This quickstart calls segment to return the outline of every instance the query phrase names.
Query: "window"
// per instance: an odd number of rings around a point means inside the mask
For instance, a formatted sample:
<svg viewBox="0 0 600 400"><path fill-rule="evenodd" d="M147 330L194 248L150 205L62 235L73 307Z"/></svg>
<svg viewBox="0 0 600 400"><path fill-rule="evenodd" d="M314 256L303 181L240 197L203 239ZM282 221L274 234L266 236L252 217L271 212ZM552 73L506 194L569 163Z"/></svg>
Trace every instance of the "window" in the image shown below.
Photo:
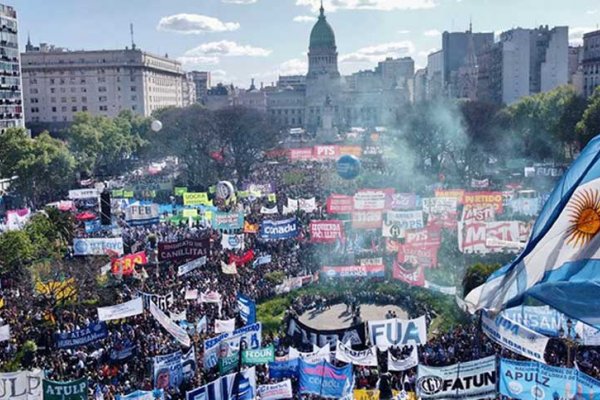
<svg viewBox="0 0 600 400"><path fill-rule="evenodd" d="M76 88L75 87L71 87L70 90L71 93L75 93L76 92Z"/></svg>
<svg viewBox="0 0 600 400"><path fill-rule="evenodd" d="M61 83L59 84L65 84L65 79L61 78L59 82Z"/></svg>
<svg viewBox="0 0 600 400"><path fill-rule="evenodd" d="M55 88L50 88L50 91L52 94L55 93Z"/></svg>
<svg viewBox="0 0 600 400"><path fill-rule="evenodd" d="M53 78L50 79L50 84L55 84L55 79Z"/></svg>
<svg viewBox="0 0 600 400"><path fill-rule="evenodd" d="M63 87L60 88L60 93L66 93L66 89Z"/></svg>
<svg viewBox="0 0 600 400"><path fill-rule="evenodd" d="M99 102L106 102L107 100L107 96L99 96Z"/></svg>
<svg viewBox="0 0 600 400"><path fill-rule="evenodd" d="M136 86L131 86L131 88L130 88L132 92L135 92L136 90Z"/></svg>
<svg viewBox="0 0 600 400"><path fill-rule="evenodd" d="M38 94L38 89L36 88L32 88L31 90L30 88L30 93L33 94Z"/></svg>
<svg viewBox="0 0 600 400"><path fill-rule="evenodd" d="M82 103L86 103L87 101L87 97L82 97L81 99Z"/></svg>
<svg viewBox="0 0 600 400"><path fill-rule="evenodd" d="M82 93L86 93L87 91L88 90L84 87L82 87L81 90Z"/></svg>
<svg viewBox="0 0 600 400"><path fill-rule="evenodd" d="M32 107L31 110L32 113L36 113L39 112L39 108L35 107Z"/></svg>
<svg viewBox="0 0 600 400"><path fill-rule="evenodd" d="M135 82L135 78L132 74L130 77L130 81L133 82Z"/></svg>
<svg viewBox="0 0 600 400"><path fill-rule="evenodd" d="M134 112L137 108L137 106L136 105L132 105L131 108Z"/></svg>
<svg viewBox="0 0 600 400"><path fill-rule="evenodd" d="M57 112L57 107L53 107L51 108L52 112Z"/></svg>
<svg viewBox="0 0 600 400"><path fill-rule="evenodd" d="M65 97L61 97L61 103L66 103L67 102L67 98Z"/></svg>
<svg viewBox="0 0 600 400"><path fill-rule="evenodd" d="M98 91L101 92L106 92L107 90L108 89L104 86L100 86L99 88L98 86Z"/></svg>
<svg viewBox="0 0 600 400"><path fill-rule="evenodd" d="M84 112L88 111L88 107L86 106L82 106L82 111Z"/></svg>
<svg viewBox="0 0 600 400"><path fill-rule="evenodd" d="M66 106L62 106L61 109L62 112L66 112L67 111L67 107Z"/></svg>
<svg viewBox="0 0 600 400"><path fill-rule="evenodd" d="M37 98L31 98L31 103L39 103L39 99Z"/></svg>
<svg viewBox="0 0 600 400"><path fill-rule="evenodd" d="M102 77L98 77L97 79L99 84L100 83L104 83L106 82L106 78L103 76Z"/></svg>
<svg viewBox="0 0 600 400"><path fill-rule="evenodd" d="M102 111L107 111L108 107L105 105L101 105L100 107L99 105L99 110Z"/></svg>
<svg viewBox="0 0 600 400"><path fill-rule="evenodd" d="M132 101L137 101L137 96L136 95L132 95L131 98Z"/></svg>
<svg viewBox="0 0 600 400"><path fill-rule="evenodd" d="M57 117L55 116L53 116L52 119L53 122L57 122Z"/></svg>
<svg viewBox="0 0 600 400"><path fill-rule="evenodd" d="M37 79L35 78L31 78L29 81L30 84L37 84Z"/></svg>
<svg viewBox="0 0 600 400"><path fill-rule="evenodd" d="M77 98L75 97L71 97L71 102L73 103L77 102Z"/></svg>
<svg viewBox="0 0 600 400"><path fill-rule="evenodd" d="M85 84L86 83L86 79L85 78L81 78L80 83L81 84Z"/></svg>
<svg viewBox="0 0 600 400"><path fill-rule="evenodd" d="M77 112L77 106L72 106L71 111L73 112Z"/></svg>

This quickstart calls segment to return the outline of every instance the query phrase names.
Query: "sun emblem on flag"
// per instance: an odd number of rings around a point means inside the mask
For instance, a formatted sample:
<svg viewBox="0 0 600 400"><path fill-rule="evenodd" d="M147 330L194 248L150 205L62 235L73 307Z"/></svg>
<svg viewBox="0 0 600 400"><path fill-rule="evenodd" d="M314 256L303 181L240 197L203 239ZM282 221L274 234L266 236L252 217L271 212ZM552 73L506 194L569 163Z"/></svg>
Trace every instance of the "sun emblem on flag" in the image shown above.
<svg viewBox="0 0 600 400"><path fill-rule="evenodd" d="M575 247L580 247L586 245L600 230L600 193L596 190L583 190L575 195L568 206L569 218L570 226L567 230L567 243Z"/></svg>

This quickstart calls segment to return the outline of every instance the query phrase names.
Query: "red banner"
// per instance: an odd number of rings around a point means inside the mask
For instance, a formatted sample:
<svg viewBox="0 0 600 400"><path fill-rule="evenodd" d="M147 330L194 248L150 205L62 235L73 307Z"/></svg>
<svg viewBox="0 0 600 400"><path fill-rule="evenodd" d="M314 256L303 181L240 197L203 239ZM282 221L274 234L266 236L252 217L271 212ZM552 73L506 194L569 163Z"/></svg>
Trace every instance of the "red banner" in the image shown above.
<svg viewBox="0 0 600 400"><path fill-rule="evenodd" d="M408 264L418 265L424 268L432 268L437 267L437 260L438 246L422 246L402 245L398 253L397 260L400 264L410 263Z"/></svg>
<svg viewBox="0 0 600 400"><path fill-rule="evenodd" d="M425 279L423 267L419 265L407 263L406 264L402 264L396 259L393 264L393 268L392 275L394 279L402 281L410 285L415 286L423 287L425 284Z"/></svg>
<svg viewBox="0 0 600 400"><path fill-rule="evenodd" d="M386 238L386 244L385 242L386 247L386 251L389 253L396 253L400 251L402 244L401 242L390 238Z"/></svg>
<svg viewBox="0 0 600 400"><path fill-rule="evenodd" d="M318 161L332 160L336 160L339 156L339 146L335 145L318 145L314 147L313 154L315 159Z"/></svg>
<svg viewBox="0 0 600 400"><path fill-rule="evenodd" d="M343 238L343 225L342 221L334 220L312 220L309 227L310 228L311 242L318 243L333 243L337 240Z"/></svg>
<svg viewBox="0 0 600 400"><path fill-rule="evenodd" d="M353 229L380 229L383 221L382 217L383 213L380 211L356 211L352 213L352 225Z"/></svg>
<svg viewBox="0 0 600 400"><path fill-rule="evenodd" d="M117 274L121 273L126 276L132 275L136 264L146 264L147 260L146 253L143 251L137 253L126 255L120 258L114 259L111 262L111 269L113 274Z"/></svg>
<svg viewBox="0 0 600 400"><path fill-rule="evenodd" d="M236 266L242 266L250 262L254 259L254 254L253 250L248 250L241 256L236 256L238 255L231 254L229 258L229 264L235 262Z"/></svg>
<svg viewBox="0 0 600 400"><path fill-rule="evenodd" d="M291 161L303 161L312 160L313 158L313 148L293 148L289 150L289 157Z"/></svg>
<svg viewBox="0 0 600 400"><path fill-rule="evenodd" d="M465 206L481 206L492 205L497 215L503 213L503 197L502 192L480 191L482 192L466 192L463 201Z"/></svg>
<svg viewBox="0 0 600 400"><path fill-rule="evenodd" d="M456 211L452 212L445 212L437 214L430 214L428 219L427 226L429 228L437 229L441 229L441 228L454 230L457 229L457 221L458 215Z"/></svg>
<svg viewBox="0 0 600 400"><path fill-rule="evenodd" d="M439 247L441 244L441 230L437 227L434 226L416 230L405 230L405 242L407 245L418 246L427 246L431 247L435 246Z"/></svg>
<svg viewBox="0 0 600 400"><path fill-rule="evenodd" d="M328 197L327 202L327 213L332 214L345 214L353 212L353 197L349 196L336 194L333 194Z"/></svg>

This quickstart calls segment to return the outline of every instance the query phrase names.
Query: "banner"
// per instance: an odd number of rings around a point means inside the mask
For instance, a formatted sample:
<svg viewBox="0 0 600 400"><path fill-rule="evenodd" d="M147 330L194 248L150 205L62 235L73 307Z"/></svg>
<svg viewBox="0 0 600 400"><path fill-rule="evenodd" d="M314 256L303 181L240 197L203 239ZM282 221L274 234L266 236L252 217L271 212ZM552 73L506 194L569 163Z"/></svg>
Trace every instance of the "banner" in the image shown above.
<svg viewBox="0 0 600 400"><path fill-rule="evenodd" d="M352 229L377 229L381 228L382 223L383 219L382 217L383 215L381 211L354 211L352 214Z"/></svg>
<svg viewBox="0 0 600 400"><path fill-rule="evenodd" d="M142 297L144 304L144 309L149 310L151 301L161 310L165 312L169 310L174 303L175 299L173 292L168 293L164 295L158 295L150 293L139 292Z"/></svg>
<svg viewBox="0 0 600 400"><path fill-rule="evenodd" d="M497 252L518 252L521 247L521 238L520 221L514 221L480 222L471 221L458 223L458 232L459 250L464 253L469 254L485 254Z"/></svg>
<svg viewBox="0 0 600 400"><path fill-rule="evenodd" d="M293 398L292 385L291 380L288 379L277 383L264 385L259 385L257 391L258 396L262 400L274 400L291 399Z"/></svg>
<svg viewBox="0 0 600 400"><path fill-rule="evenodd" d="M444 286L433 283L429 281L425 280L424 285L424 287L430 290L447 295L455 296L457 294L457 290L456 286Z"/></svg>
<svg viewBox="0 0 600 400"><path fill-rule="evenodd" d="M495 356L490 356L485 358L468 362L460 363L445 367L429 367L421 365L418 366L418 377L416 385L417 393L422 399L471 399L476 400L486 398L496 398L496 361Z"/></svg>
<svg viewBox="0 0 600 400"><path fill-rule="evenodd" d="M471 181L471 187L474 188L480 189L483 188L488 188L490 183L488 178L484 179L476 179L472 178Z"/></svg>
<svg viewBox="0 0 600 400"><path fill-rule="evenodd" d="M126 255L122 257L111 260L111 270L113 274L118 275L131 276L134 272L136 264L147 264L147 257L145 251L141 251L136 253Z"/></svg>
<svg viewBox="0 0 600 400"><path fill-rule="evenodd" d="M461 221L464 222L490 222L495 220L495 207L492 205L485 205L481 206L464 206Z"/></svg>
<svg viewBox="0 0 600 400"><path fill-rule="evenodd" d="M419 363L417 347L416 345L408 346L408 349L411 351L407 354L401 354L406 357L395 356L392 352L392 348L388 349L388 371L405 371L412 368L416 367Z"/></svg>
<svg viewBox="0 0 600 400"><path fill-rule="evenodd" d="M247 264L251 262L254 258L254 250L250 249L240 256L239 256L235 254L230 254L229 259L229 264L234 263L238 266L242 266Z"/></svg>
<svg viewBox="0 0 600 400"><path fill-rule="evenodd" d="M216 319L215 321L215 325L214 329L215 333L232 332L235 330L235 318L231 318L233 319L224 320Z"/></svg>
<svg viewBox="0 0 600 400"><path fill-rule="evenodd" d="M143 205L137 204L132 204L127 207L125 211L125 219L128 224L132 226L146 225L151 224L157 224L159 221L159 208L158 204Z"/></svg>
<svg viewBox="0 0 600 400"><path fill-rule="evenodd" d="M244 221L244 224L243 233L255 234L259 232L259 224L254 224L247 221Z"/></svg>
<svg viewBox="0 0 600 400"><path fill-rule="evenodd" d="M101 307L97 309L99 321L105 321L125 318L137 315L142 314L144 309L143 305L143 301L141 297L136 298L127 302L112 306L106 307Z"/></svg>
<svg viewBox="0 0 600 400"><path fill-rule="evenodd" d="M501 192L493 192L465 192L463 199L463 204L466 206L484 206L488 205L492 206L497 214L503 214L503 197Z"/></svg>
<svg viewBox="0 0 600 400"><path fill-rule="evenodd" d="M223 274L230 275L234 275L238 273L237 270L236 263L232 262L228 264L223 261L221 261L221 270Z"/></svg>
<svg viewBox="0 0 600 400"><path fill-rule="evenodd" d="M299 361L299 394L311 394L319 396L340 399L352 393L352 389L354 385L354 376L351 364L344 367L337 368L325 361L315 364L307 363L303 360Z"/></svg>
<svg viewBox="0 0 600 400"><path fill-rule="evenodd" d="M126 340L117 341L114 346L110 349L109 356L110 361L114 363L118 363L124 361L131 357L136 353L137 347L130 339L124 339Z"/></svg>
<svg viewBox="0 0 600 400"><path fill-rule="evenodd" d="M397 319L391 319L375 321L368 321L368 330L370 343L377 346L382 352L392 346L397 346L409 344L423 345L427 342L426 323L425 315L418 318L409 320Z"/></svg>
<svg viewBox="0 0 600 400"><path fill-rule="evenodd" d="M178 388L183 381L182 360L182 351L178 351L167 355L156 356L153 358L154 384L154 388L161 389Z"/></svg>
<svg viewBox="0 0 600 400"><path fill-rule="evenodd" d="M173 242L158 242L158 257L159 261L184 261L198 258L204 256L208 256L210 245L210 238L204 239L189 239Z"/></svg>
<svg viewBox="0 0 600 400"><path fill-rule="evenodd" d="M183 193L183 204L187 206L204 205L211 205L208 199L208 193L204 192L198 193L194 193L186 192L188 193Z"/></svg>
<svg viewBox="0 0 600 400"><path fill-rule="evenodd" d="M242 352L242 365L253 365L266 364L275 360L275 350L273 345L265 347L256 349L244 350Z"/></svg>
<svg viewBox="0 0 600 400"><path fill-rule="evenodd" d="M114 252L118 255L123 255L124 252L123 247L123 241L121 237L117 238L79 238L73 239L73 245L74 255L79 255L83 256L90 255L106 255L108 250Z"/></svg>
<svg viewBox="0 0 600 400"><path fill-rule="evenodd" d="M262 339L262 324L260 322L237 329L230 333L223 333L216 337L204 341L204 369L210 369L216 367L219 359L220 358L232 355L235 352L240 350L240 343L243 342L247 349L255 349L261 347Z"/></svg>
<svg viewBox="0 0 600 400"><path fill-rule="evenodd" d="M348 214L353 212L354 208L354 200L352 196L349 196L337 194L332 194L327 198L326 205L328 214Z"/></svg>
<svg viewBox="0 0 600 400"><path fill-rule="evenodd" d="M398 264L410 264L419 266L423 268L433 268L437 267L438 257L437 257L439 246L435 245L431 246L410 245L406 244L399 246L397 257Z"/></svg>
<svg viewBox="0 0 600 400"><path fill-rule="evenodd" d="M297 350L293 347L290 346L288 356L289 360L302 359L307 362L312 363L316 363L320 362L324 360L330 363L331 359L330 345L331 344L327 343L320 348L313 344L313 352L301 352Z"/></svg>
<svg viewBox="0 0 600 400"><path fill-rule="evenodd" d="M26 371L8 372L0 373L0 382L2 382L2 390L0 390L0 400L42 400L42 380L44 376L44 372L40 369L35 371Z"/></svg>
<svg viewBox="0 0 600 400"><path fill-rule="evenodd" d="M299 229L299 225L296 218L289 219L283 220L278 221L268 220L263 221L260 228L260 238L267 240L277 240L288 239L297 237Z"/></svg>
<svg viewBox="0 0 600 400"><path fill-rule="evenodd" d="M343 222L336 220L311 220L309 227L311 239L311 242L316 243L334 243L338 240L343 239L344 235L343 226Z"/></svg>
<svg viewBox="0 0 600 400"><path fill-rule="evenodd" d="M97 189L76 189L74 190L69 190L68 197L71 200L81 199L85 199L98 198L100 195Z"/></svg>
<svg viewBox="0 0 600 400"><path fill-rule="evenodd" d="M117 395L115 400L164 400L164 390L157 390L151 391L146 391L138 390L134 392L127 395Z"/></svg>
<svg viewBox="0 0 600 400"><path fill-rule="evenodd" d="M390 208L394 210L411 210L417 208L418 198L416 194L412 193L396 193L391 195L391 199Z"/></svg>
<svg viewBox="0 0 600 400"><path fill-rule="evenodd" d="M222 212L214 212L212 215L212 228L218 230L224 231L225 230L235 230L243 228L244 218L244 214L241 212L232 212L228 213Z"/></svg>
<svg viewBox="0 0 600 400"><path fill-rule="evenodd" d="M385 275L385 269L384 265L360 265L358 266L325 266L320 269L322 273L329 278L383 278Z"/></svg>
<svg viewBox="0 0 600 400"><path fill-rule="evenodd" d="M399 280L413 286L424 287L425 281L424 268L418 264L408 263L400 263L397 258L393 263L392 270L392 275L393 279Z"/></svg>
<svg viewBox="0 0 600 400"><path fill-rule="evenodd" d="M361 190L354 195L354 211L384 211L386 204L386 192L381 190Z"/></svg>
<svg viewBox="0 0 600 400"><path fill-rule="evenodd" d="M268 182L266 183L246 183L242 186L243 190L245 190L251 192L259 192L263 194L267 194L274 193L275 191L275 185L272 183Z"/></svg>
<svg viewBox="0 0 600 400"><path fill-rule="evenodd" d="M573 321L571 329L576 331L570 333L567 324L567 316L548 306L518 306L502 311L502 315L509 319L534 331L546 336L555 337L559 337L561 328L569 335L576 332L582 336L584 331L584 326L581 322Z"/></svg>
<svg viewBox="0 0 600 400"><path fill-rule="evenodd" d="M256 304L253 300L246 296L242 294L238 293L237 299L237 303L240 317L244 323L248 325L256 323Z"/></svg>
<svg viewBox="0 0 600 400"><path fill-rule="evenodd" d="M279 213L277 205L272 206L274 207L269 208L265 206L262 206L260 212L261 214L270 215L278 214ZM287 214L284 210L283 214Z"/></svg>
<svg viewBox="0 0 600 400"><path fill-rule="evenodd" d="M204 256L197 259L188 262L178 267L178 276L182 276L206 264L207 257L205 256Z"/></svg>
<svg viewBox="0 0 600 400"><path fill-rule="evenodd" d="M44 379L43 382L43 400L87 400L88 396L87 390L88 388L88 382L87 378L82 378L77 380L66 382L57 382Z"/></svg>
<svg viewBox="0 0 600 400"><path fill-rule="evenodd" d="M582 337L583 344L586 346L600 346L600 330L590 326L584 324L583 328Z"/></svg>
<svg viewBox="0 0 600 400"><path fill-rule="evenodd" d="M292 212L296 212L297 210L301 210L307 213L313 212L316 208L316 200L314 197L309 199L294 199L288 198L287 209L291 212L283 212L286 214Z"/></svg>
<svg viewBox="0 0 600 400"><path fill-rule="evenodd" d="M409 245L423 247L432 247L434 246L439 248L441 244L441 230L430 226L423 229L411 230L406 230L404 236L406 245Z"/></svg>
<svg viewBox="0 0 600 400"><path fill-rule="evenodd" d="M463 189L436 189L435 192L435 197L442 198L452 198L456 199L458 205L459 204L463 204L463 199L465 194L465 190Z"/></svg>
<svg viewBox="0 0 600 400"><path fill-rule="evenodd" d="M423 216L423 212L419 210L420 211L388 211L386 214L386 221L400 227L400 229L419 229L424 228Z"/></svg>
<svg viewBox="0 0 600 400"><path fill-rule="evenodd" d="M366 343L365 332L365 323L361 323L347 328L332 330L318 330L307 326L294 317L289 322L287 333L298 347L303 345L310 344L316 345L320 347L327 345L335 346L338 340L344 343L350 342L351 345L360 345Z"/></svg>
<svg viewBox="0 0 600 400"><path fill-rule="evenodd" d="M335 358L340 361L350 364L364 366L377 366L377 350L375 346L368 348L364 350L353 350L351 346L348 346L338 340L336 347Z"/></svg>
<svg viewBox="0 0 600 400"><path fill-rule="evenodd" d="M305 161L312 160L313 156L313 148L311 147L309 148L293 148L289 149L289 157L291 161Z"/></svg>
<svg viewBox="0 0 600 400"><path fill-rule="evenodd" d="M314 147L313 154L314 158L318 161L332 160L336 160L339 155L339 146L335 145L316 145Z"/></svg>
<svg viewBox="0 0 600 400"><path fill-rule="evenodd" d="M257 389L255 367L236 373L220 377L220 378L205 385L186 392L186 400L226 400L239 399L250 400L255 398Z"/></svg>
<svg viewBox="0 0 600 400"><path fill-rule="evenodd" d="M553 367L530 361L521 361L500 359L500 368L499 391L502 395L512 398L523 400L558 399L578 399L600 400L600 381L591 377L576 369Z"/></svg>
<svg viewBox="0 0 600 400"><path fill-rule="evenodd" d="M92 323L86 326L85 328L69 332L57 333L55 335L56 346L61 349L68 349L83 346L108 337L108 330L106 325L103 321L98 323Z"/></svg>
<svg viewBox="0 0 600 400"><path fill-rule="evenodd" d="M0 326L0 342L10 340L10 327L7 323L6 325Z"/></svg>
<svg viewBox="0 0 600 400"><path fill-rule="evenodd" d="M191 346L191 341L186 331L179 326L165 315L156 305L155 303L151 301L149 311L165 330L170 333L173 337L183 345L187 347Z"/></svg>
<svg viewBox="0 0 600 400"><path fill-rule="evenodd" d="M240 367L240 356L239 351L234 351L230 356L221 357L218 361L218 369L220 375L225 375L234 371Z"/></svg>
<svg viewBox="0 0 600 400"><path fill-rule="evenodd" d="M221 243L222 248L226 250L243 250L245 245L244 240L244 234L222 234L222 238Z"/></svg>
<svg viewBox="0 0 600 400"><path fill-rule="evenodd" d="M405 237L406 231L398 224L393 222L389 222L384 219L382 223L382 237L396 239L400 239Z"/></svg>
<svg viewBox="0 0 600 400"><path fill-rule="evenodd" d="M435 197L433 198L423 198L422 201L423 207L423 211L428 214L442 214L452 212L456 212L458 202L456 197Z"/></svg>
<svg viewBox="0 0 600 400"><path fill-rule="evenodd" d="M270 379L275 379L277 380L287 378L296 378L298 374L298 358L294 359L287 359L282 360L275 359L277 360L268 364L269 376Z"/></svg>
<svg viewBox="0 0 600 400"><path fill-rule="evenodd" d="M534 360L545 363L544 353L549 340L548 338L533 331L499 314L493 319L483 310L481 322L482 326L482 331L493 341L501 346L510 350L513 352Z"/></svg>
<svg viewBox="0 0 600 400"><path fill-rule="evenodd" d="M257 258L253 261L253 267L256 267L261 265L268 264L272 262L272 256L270 255L265 255Z"/></svg>

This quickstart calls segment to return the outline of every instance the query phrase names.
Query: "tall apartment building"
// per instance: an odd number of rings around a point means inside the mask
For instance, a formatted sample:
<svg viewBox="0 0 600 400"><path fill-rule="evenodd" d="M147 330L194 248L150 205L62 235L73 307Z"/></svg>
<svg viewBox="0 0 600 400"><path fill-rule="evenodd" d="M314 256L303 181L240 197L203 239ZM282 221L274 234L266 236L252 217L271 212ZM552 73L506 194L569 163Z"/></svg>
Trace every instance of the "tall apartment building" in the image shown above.
<svg viewBox="0 0 600 400"><path fill-rule="evenodd" d="M16 11L12 7L0 4L0 133L6 129L12 127L23 127L23 103L21 73L18 44L18 27Z"/></svg>
<svg viewBox="0 0 600 400"><path fill-rule="evenodd" d="M26 52L21 54L25 103L25 119L27 123L67 123L72 121L75 113L82 111L97 115L114 117L123 110L129 110L144 116L150 116L153 111L166 107L183 105L184 74L180 62L171 59L150 54L137 49L84 51L70 51L45 44L35 47L28 43L26 47Z"/></svg>
<svg viewBox="0 0 600 400"><path fill-rule="evenodd" d="M600 85L600 30L599 30L585 34L583 38L583 58L582 62L583 68L583 92L586 97L590 97Z"/></svg>
<svg viewBox="0 0 600 400"><path fill-rule="evenodd" d="M202 102L205 95L207 95L208 91L211 87L211 73L207 71L193 71L189 73L194 83L196 95L196 102Z"/></svg>

